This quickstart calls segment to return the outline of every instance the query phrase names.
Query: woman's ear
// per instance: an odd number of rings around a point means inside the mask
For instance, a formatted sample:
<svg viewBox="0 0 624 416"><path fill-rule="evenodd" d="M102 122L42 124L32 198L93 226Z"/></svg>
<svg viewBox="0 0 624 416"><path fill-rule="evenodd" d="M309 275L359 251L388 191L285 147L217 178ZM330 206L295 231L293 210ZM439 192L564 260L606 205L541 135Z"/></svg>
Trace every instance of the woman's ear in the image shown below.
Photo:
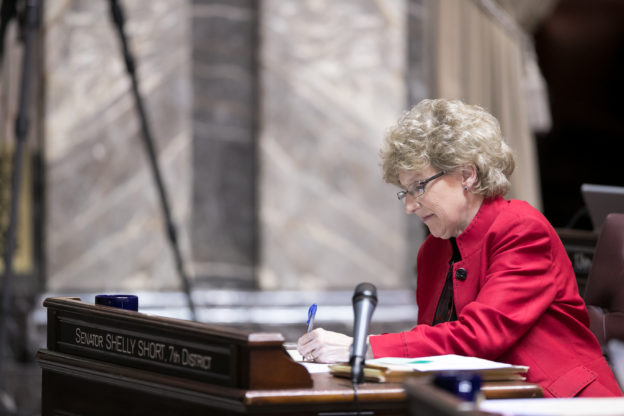
<svg viewBox="0 0 624 416"><path fill-rule="evenodd" d="M477 173L475 165L468 165L461 168L462 180L462 187L469 189L473 186L477 179Z"/></svg>

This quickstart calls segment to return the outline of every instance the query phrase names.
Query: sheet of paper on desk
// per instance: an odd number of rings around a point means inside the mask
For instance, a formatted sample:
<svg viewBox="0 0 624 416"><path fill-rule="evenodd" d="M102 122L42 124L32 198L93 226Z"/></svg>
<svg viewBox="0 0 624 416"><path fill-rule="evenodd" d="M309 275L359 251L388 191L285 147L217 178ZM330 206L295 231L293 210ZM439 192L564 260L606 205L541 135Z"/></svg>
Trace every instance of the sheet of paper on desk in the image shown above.
<svg viewBox="0 0 624 416"><path fill-rule="evenodd" d="M507 416L533 416L537 415L546 416L562 415L569 416L620 416L624 415L624 397L616 398L582 398L560 399L544 398L546 399L516 399L486 400L481 403L479 410Z"/></svg>
<svg viewBox="0 0 624 416"><path fill-rule="evenodd" d="M317 373L326 373L330 372L329 364L325 364L309 362L308 362L303 361L298 363L301 364L307 369L310 374Z"/></svg>
<svg viewBox="0 0 624 416"><path fill-rule="evenodd" d="M479 358L462 356L451 354L446 355L423 357L414 358L392 357L386 357L375 359L366 360L366 364L373 365L404 366L416 371L428 372L433 371L472 370L485 370L511 367L511 365L506 363L497 362Z"/></svg>
<svg viewBox="0 0 624 416"><path fill-rule="evenodd" d="M303 361L303 358L301 354L299 353L297 349L287 349L288 354L289 354L294 361L301 362Z"/></svg>
<svg viewBox="0 0 624 416"><path fill-rule="evenodd" d="M303 365L307 369L309 373L321 373L330 371L328 364L323 364L305 361L299 352L295 349L287 349L287 351L293 360Z"/></svg>

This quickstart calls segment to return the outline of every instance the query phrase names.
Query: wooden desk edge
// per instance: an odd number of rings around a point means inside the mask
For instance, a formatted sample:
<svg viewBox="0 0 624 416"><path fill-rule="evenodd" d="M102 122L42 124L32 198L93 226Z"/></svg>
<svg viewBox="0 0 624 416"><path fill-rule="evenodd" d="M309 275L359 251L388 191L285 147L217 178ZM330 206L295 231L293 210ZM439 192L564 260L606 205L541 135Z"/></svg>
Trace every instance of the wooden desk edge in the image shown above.
<svg viewBox="0 0 624 416"><path fill-rule="evenodd" d="M496 399L519 398L539 398L543 397L543 391L538 384L525 382L511 381L501 381L497 382L485 382L481 389L486 399Z"/></svg>
<svg viewBox="0 0 624 416"><path fill-rule="evenodd" d="M281 403L321 402L328 403L342 403L354 401L354 391L350 381L346 379L335 377L328 373L311 374L313 382L313 387L300 389L258 390L247 390L245 394L245 403L251 405L265 405ZM361 383L358 387L358 400L363 403L376 402L392 402L403 403L406 399L405 391L400 383L371 383Z"/></svg>

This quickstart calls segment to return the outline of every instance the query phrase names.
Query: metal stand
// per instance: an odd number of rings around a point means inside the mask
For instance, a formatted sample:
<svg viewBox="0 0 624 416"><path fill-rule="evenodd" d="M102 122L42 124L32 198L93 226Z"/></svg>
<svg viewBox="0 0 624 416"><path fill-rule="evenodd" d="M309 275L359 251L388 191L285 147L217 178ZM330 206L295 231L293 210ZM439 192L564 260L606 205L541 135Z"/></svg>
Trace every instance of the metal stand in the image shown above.
<svg viewBox="0 0 624 416"><path fill-rule="evenodd" d="M165 223L165 229L175 260L176 266L183 290L186 296L191 316L191 320L197 321L195 307L192 298L190 282L184 269L184 265L179 247L176 228L172 218L166 190L161 176L151 133L149 127L147 116L139 90L134 61L129 49L124 28L124 15L118 0L110 0L111 14L119 35L127 71L132 81L132 90L135 98L135 102L140 118L143 135L142 136L153 176L158 191Z"/></svg>

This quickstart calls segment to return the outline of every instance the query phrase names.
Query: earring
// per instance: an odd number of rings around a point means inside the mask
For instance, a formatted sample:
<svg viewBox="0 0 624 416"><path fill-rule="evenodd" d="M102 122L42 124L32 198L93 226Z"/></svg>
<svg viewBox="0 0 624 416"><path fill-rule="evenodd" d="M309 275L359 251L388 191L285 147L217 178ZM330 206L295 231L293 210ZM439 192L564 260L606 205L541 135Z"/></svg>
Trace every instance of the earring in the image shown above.
<svg viewBox="0 0 624 416"><path fill-rule="evenodd" d="M464 191L467 191L468 189L468 187L466 186L464 186Z"/></svg>

